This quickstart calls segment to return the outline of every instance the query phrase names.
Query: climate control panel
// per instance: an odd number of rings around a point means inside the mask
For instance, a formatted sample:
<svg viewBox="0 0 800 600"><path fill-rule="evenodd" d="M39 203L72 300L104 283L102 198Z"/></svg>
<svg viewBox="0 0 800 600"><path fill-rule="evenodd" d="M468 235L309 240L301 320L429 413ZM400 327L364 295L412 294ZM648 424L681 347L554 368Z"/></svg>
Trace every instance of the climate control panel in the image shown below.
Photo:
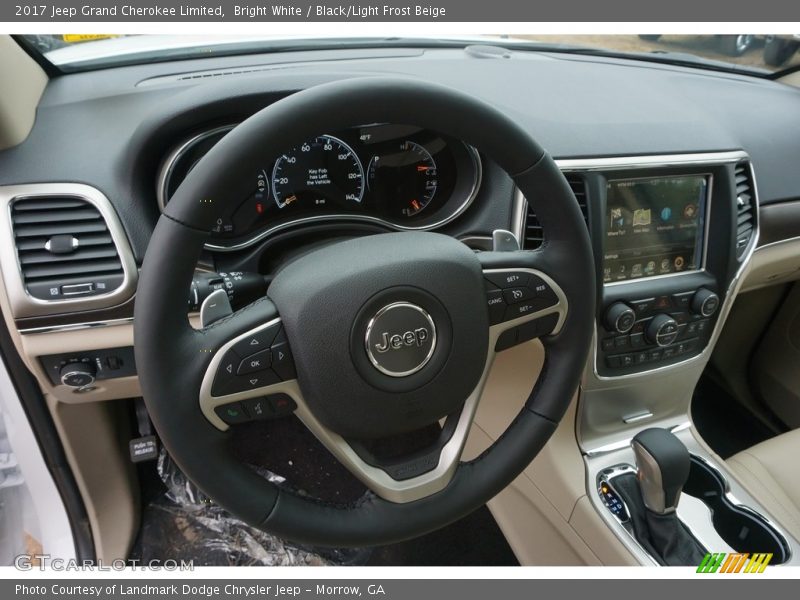
<svg viewBox="0 0 800 600"><path fill-rule="evenodd" d="M683 361L702 352L710 339L720 302L718 295L706 286L696 289L649 297L636 297L617 300L609 304L603 312L598 330L597 367L599 374L613 376L641 372Z"/></svg>

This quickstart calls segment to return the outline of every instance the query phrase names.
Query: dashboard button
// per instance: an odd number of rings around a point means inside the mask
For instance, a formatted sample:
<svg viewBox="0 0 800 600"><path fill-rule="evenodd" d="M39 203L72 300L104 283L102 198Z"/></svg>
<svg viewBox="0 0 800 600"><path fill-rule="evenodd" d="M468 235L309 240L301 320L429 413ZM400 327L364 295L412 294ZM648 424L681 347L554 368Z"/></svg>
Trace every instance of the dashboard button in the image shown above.
<svg viewBox="0 0 800 600"><path fill-rule="evenodd" d="M674 347L668 347L663 349L662 356L665 359L671 358L675 356L676 354L676 348Z"/></svg>
<svg viewBox="0 0 800 600"><path fill-rule="evenodd" d="M658 349L659 350L652 350L648 352L648 362L653 362L661 360L662 356L662 350Z"/></svg>
<svg viewBox="0 0 800 600"><path fill-rule="evenodd" d="M634 354L636 364L643 364L647 362L648 360L648 353L646 352L639 352Z"/></svg>
<svg viewBox="0 0 800 600"><path fill-rule="evenodd" d="M620 366L625 367L633 366L635 361L634 355L630 354L625 354L620 356Z"/></svg>
<svg viewBox="0 0 800 600"><path fill-rule="evenodd" d="M613 368L619 368L620 366L620 356L610 356L606 357L606 363L608 367Z"/></svg>
<svg viewBox="0 0 800 600"><path fill-rule="evenodd" d="M630 304L634 309L637 315L637 316L641 316L652 311L654 306L655 298L646 299L631 301Z"/></svg>
<svg viewBox="0 0 800 600"><path fill-rule="evenodd" d="M636 333L630 335L631 348L637 348L645 346L646 344L643 333Z"/></svg>
<svg viewBox="0 0 800 600"><path fill-rule="evenodd" d="M666 310L671 308L672 306L671 300L669 296L660 296L655 298L654 303L654 310Z"/></svg>
<svg viewBox="0 0 800 600"><path fill-rule="evenodd" d="M266 349L244 358L240 363L237 370L237 375L243 375L260 371L270 367L270 351Z"/></svg>
<svg viewBox="0 0 800 600"><path fill-rule="evenodd" d="M708 330L710 326L710 321L708 320L699 320L701 321L697 321L697 331L700 332L704 332Z"/></svg>
<svg viewBox="0 0 800 600"><path fill-rule="evenodd" d="M614 347L618 349L624 349L630 347L630 338L627 336L619 336L614 339Z"/></svg>
<svg viewBox="0 0 800 600"><path fill-rule="evenodd" d="M691 292L685 292L672 295L672 303L676 308L685 309L689 308L694 292L690 291Z"/></svg>
<svg viewBox="0 0 800 600"><path fill-rule="evenodd" d="M603 351L608 351L613 349L614 345L614 338L606 338L601 341L601 347Z"/></svg>

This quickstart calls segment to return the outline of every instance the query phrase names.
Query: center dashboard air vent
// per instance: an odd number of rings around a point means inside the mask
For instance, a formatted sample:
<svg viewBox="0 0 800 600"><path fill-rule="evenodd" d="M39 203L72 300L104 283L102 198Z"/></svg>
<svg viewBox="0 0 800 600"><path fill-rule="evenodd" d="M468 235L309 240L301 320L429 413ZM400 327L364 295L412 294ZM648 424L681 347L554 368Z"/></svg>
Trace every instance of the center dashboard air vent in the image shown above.
<svg viewBox="0 0 800 600"><path fill-rule="evenodd" d="M118 220L108 200L94 188L75 184L43 184L2 188L0 198L6 203L10 235L6 237L13 245L11 256L16 258L17 278L4 264L3 274L16 317L67 312L72 309L99 308L116 304L130 296L134 288L136 269L128 244Z"/></svg>
<svg viewBox="0 0 800 600"><path fill-rule="evenodd" d="M754 232L756 199L755 194L755 187L751 167L749 162L744 161L737 164L735 168L736 200L737 217L736 248L737 258L740 259L744 256Z"/></svg>
<svg viewBox="0 0 800 600"><path fill-rule="evenodd" d="M543 229L539 221L531 204L527 203L524 231L524 241L523 248L529 250L533 250L540 247L544 241L544 234ZM577 200L588 227L588 213L585 181L581 175L577 173L564 173L566 178Z"/></svg>

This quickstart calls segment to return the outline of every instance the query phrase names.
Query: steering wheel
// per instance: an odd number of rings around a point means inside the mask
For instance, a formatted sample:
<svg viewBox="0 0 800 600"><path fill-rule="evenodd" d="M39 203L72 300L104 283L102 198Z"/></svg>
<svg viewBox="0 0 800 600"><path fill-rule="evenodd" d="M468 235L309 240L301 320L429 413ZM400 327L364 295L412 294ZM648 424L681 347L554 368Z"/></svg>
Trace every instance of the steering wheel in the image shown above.
<svg viewBox="0 0 800 600"><path fill-rule="evenodd" d="M450 88L413 79L372 77L329 83L301 91L272 104L238 125L205 155L177 189L153 232L140 274L135 309L135 354L144 400L165 447L186 475L217 503L251 525L292 541L331 546L367 546L409 539L451 523L484 504L520 474L548 440L572 399L585 364L593 330L595 275L587 229L575 197L557 166L526 130L496 108ZM322 133L377 122L403 123L431 129L473 145L504 169L533 206L545 232L545 243L536 251L474 252L452 237L430 232L386 233L335 243L308 253L281 268L271 284L267 296L198 331L188 323L186 297L202 247L229 200L250 195L249 182L264 160ZM253 414L293 411L299 419L369 491L357 502L345 505L322 502L277 486L231 455L228 420L240 409ZM527 339L540 336L546 352L545 365L523 409L500 438L474 461L459 460L500 338ZM374 451L374 442L442 422L437 441L411 455L387 458ZM266 364L271 368L236 374Z"/></svg>

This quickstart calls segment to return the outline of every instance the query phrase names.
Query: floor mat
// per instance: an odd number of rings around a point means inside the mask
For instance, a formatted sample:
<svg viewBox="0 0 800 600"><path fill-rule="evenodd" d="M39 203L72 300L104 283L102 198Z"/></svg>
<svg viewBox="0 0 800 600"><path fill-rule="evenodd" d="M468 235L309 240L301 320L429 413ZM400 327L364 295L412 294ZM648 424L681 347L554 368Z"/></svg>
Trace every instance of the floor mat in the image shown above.
<svg viewBox="0 0 800 600"><path fill-rule="evenodd" d="M444 528L424 536L401 543L375 548L367 564L379 566L518 566L519 563L489 510L484 506L468 516Z"/></svg>
<svg viewBox="0 0 800 600"><path fill-rule="evenodd" d="M726 459L741 451L766 440L776 435L708 376L704 374L696 388L692 403L692 419L702 437L717 454Z"/></svg>
<svg viewBox="0 0 800 600"><path fill-rule="evenodd" d="M438 531L406 542L373 548L315 548L292 544L243 523L212 502L190 482L162 450L157 465L150 463L140 465L144 509L140 531L131 554L131 559L144 563L154 560L191 560L197 566L304 565L312 566L323 565L452 566L501 566L518 564L502 533L487 508L483 507L457 522ZM265 470L263 476L279 480L283 478Z"/></svg>

